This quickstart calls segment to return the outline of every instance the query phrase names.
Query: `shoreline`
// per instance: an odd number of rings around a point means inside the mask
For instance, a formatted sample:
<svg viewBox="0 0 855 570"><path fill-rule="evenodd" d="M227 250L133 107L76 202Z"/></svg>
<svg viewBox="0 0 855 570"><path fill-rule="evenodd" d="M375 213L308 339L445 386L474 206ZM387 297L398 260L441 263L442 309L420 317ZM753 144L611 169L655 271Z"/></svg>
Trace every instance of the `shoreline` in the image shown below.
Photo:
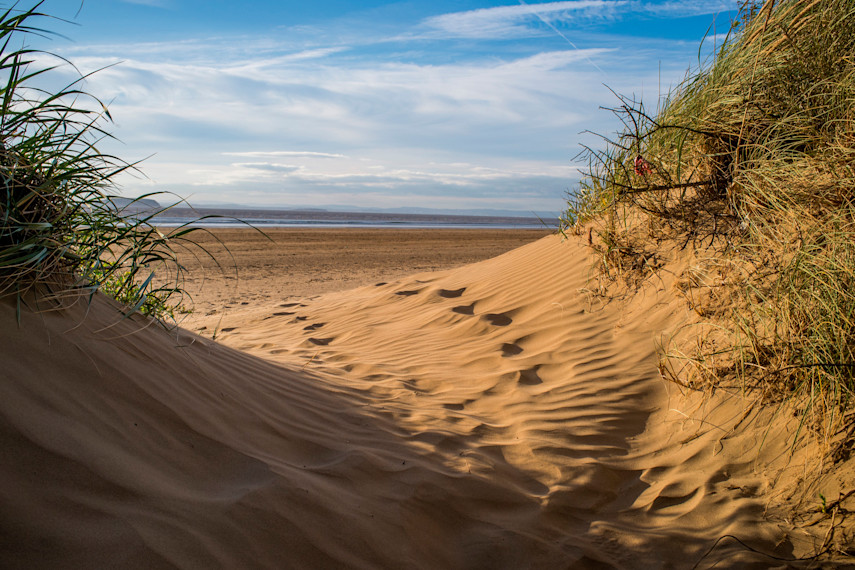
<svg viewBox="0 0 855 570"><path fill-rule="evenodd" d="M561 221L556 215L540 216L534 213L528 216L454 214L438 212L426 213L308 210L249 208L202 208L172 207L155 215L152 221L155 225L177 227L187 224L198 227L246 227L246 223L256 227L273 228L387 228L490 229L556 229ZM151 213L151 210L129 209L129 213Z"/></svg>

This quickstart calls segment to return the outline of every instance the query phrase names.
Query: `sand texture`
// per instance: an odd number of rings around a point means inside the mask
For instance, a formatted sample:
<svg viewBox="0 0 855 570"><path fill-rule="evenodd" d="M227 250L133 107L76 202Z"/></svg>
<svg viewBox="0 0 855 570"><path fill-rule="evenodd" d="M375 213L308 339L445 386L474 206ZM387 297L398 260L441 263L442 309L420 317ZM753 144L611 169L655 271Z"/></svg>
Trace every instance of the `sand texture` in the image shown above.
<svg viewBox="0 0 855 570"><path fill-rule="evenodd" d="M798 477L802 468L788 454L794 423L734 397L685 394L659 376L659 332L682 317L668 290L653 290L631 305L616 302L600 307L586 294L591 258L584 245L550 236L488 260L445 271L418 274L299 300L284 292L235 315L216 342L183 330L167 332L136 316L122 320L115 306L101 296L63 311L23 312L18 326L12 300L0 303L0 345L5 354L0 376L0 505L0 568L785 568L788 564L745 547L786 559L803 553L811 541L776 518L770 483Z"/></svg>

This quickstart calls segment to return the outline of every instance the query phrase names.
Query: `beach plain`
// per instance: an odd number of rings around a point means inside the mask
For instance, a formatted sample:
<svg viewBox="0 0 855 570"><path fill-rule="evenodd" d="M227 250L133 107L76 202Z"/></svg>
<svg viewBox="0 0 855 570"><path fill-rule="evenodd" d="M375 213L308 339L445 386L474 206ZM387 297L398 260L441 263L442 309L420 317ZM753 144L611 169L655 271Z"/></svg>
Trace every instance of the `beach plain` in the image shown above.
<svg viewBox="0 0 855 570"><path fill-rule="evenodd" d="M217 325L226 326L230 319L262 306L398 279L414 273L449 269L495 256L556 231L547 229L466 229L432 228L409 229L344 227L334 228L265 228L258 230L245 228L213 228L208 232L198 234L194 240L199 247L191 247L182 253L181 262L188 270L184 287L188 295L185 306L190 312L179 316L180 325L196 332L215 334Z"/></svg>

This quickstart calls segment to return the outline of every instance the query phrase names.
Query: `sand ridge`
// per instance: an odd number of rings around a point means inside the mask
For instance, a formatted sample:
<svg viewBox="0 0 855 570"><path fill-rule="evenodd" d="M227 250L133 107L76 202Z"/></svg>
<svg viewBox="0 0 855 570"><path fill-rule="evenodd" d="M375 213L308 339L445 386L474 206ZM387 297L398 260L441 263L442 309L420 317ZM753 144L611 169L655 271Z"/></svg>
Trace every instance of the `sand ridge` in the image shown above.
<svg viewBox="0 0 855 570"><path fill-rule="evenodd" d="M762 520L763 504L744 498L765 487L760 479L739 480L740 470L750 471L756 447L741 450L745 455L733 466L734 456L717 456L726 427L745 420L748 403L723 397L705 402L686 400L660 378L652 325L666 326L662 320L632 330L621 311L593 310L580 291L587 285L590 262L587 251L552 236L494 259L449 272L416 275L404 280L293 304L250 321L222 337L224 343L267 358L321 373L332 382L359 388L368 406L377 407L411 431L409 438L429 444L445 464L487 476L502 468L500 479L517 480L541 505L544 520L554 516L559 527L571 532L576 549L583 534L589 538L578 560L633 567L633 557L649 549L651 564L666 563L661 549L678 536L683 549L670 563L683 561L693 542L734 533L745 539L777 543L784 535L773 525L748 530L739 519ZM769 445L763 453L787 466L782 449ZM687 411L662 406L677 397ZM651 535L630 537L646 524ZM713 423L697 420L715 412ZM725 548L722 560L736 555ZM646 304L654 307L660 301L651 297ZM603 554L613 547L619 554Z"/></svg>
<svg viewBox="0 0 855 570"><path fill-rule="evenodd" d="M485 262L296 301L283 300L236 317L217 343L185 331L163 332L136 316L116 323L117 311L104 299L60 313L25 314L18 329L12 303L2 303L0 345L16 356L0 375L0 443L7 452L0 474L4 545L0 550L3 567L205 567L616 568L769 567L780 563L731 541L715 542L728 534L761 551L786 559L799 551L784 528L768 520L763 496L769 464L783 471L781 442L771 442L760 457L742 441L758 434L744 429L758 418L742 401L724 398L702 401L685 397L658 375L658 348L649 327L625 322L618 305L594 311L583 293L591 261L586 248L553 235Z"/></svg>

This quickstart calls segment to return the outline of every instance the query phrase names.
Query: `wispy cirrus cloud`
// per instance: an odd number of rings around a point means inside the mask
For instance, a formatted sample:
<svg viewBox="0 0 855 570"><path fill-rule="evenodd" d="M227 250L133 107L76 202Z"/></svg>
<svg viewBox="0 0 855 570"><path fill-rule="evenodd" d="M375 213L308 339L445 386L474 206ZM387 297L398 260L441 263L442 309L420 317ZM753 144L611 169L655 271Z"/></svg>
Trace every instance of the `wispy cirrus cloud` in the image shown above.
<svg viewBox="0 0 855 570"><path fill-rule="evenodd" d="M526 123L530 128L547 127L554 130L582 124L584 117L566 103L597 100L597 92L606 92L590 69L580 70L586 58L604 59L614 54L612 49L550 51L511 59L426 65L409 63L371 63L356 61L327 61L323 66L309 66L293 61L279 61L262 69L226 61L216 65L205 62L166 63L133 59L94 75L87 83L111 103L121 127L133 129L132 136L168 128L171 136L195 137L207 129L221 130L223 140L239 135L256 137L261 142L280 137L304 141L298 146L313 146L318 156L343 156L348 152L328 150L331 139L339 149L374 147L390 138L405 147L420 148L442 145L453 132L457 144L481 145L484 139L495 139L500 132ZM96 69L110 62L109 58L89 57L75 60L81 69ZM257 151L246 150L244 156L276 156L248 154Z"/></svg>
<svg viewBox="0 0 855 570"><path fill-rule="evenodd" d="M276 173L289 174L300 170L301 167L293 165L265 162L247 162L245 163L233 163L232 166L236 168L241 168L253 170L258 170Z"/></svg>
<svg viewBox="0 0 855 570"><path fill-rule="evenodd" d="M731 11L735 8L733 1L727 0L672 0L663 2L643 2L633 3L632 8L634 12L653 14L660 16L682 18L703 15L711 15L722 12Z"/></svg>
<svg viewBox="0 0 855 570"><path fill-rule="evenodd" d="M612 117L598 108L614 101L606 84L619 93L657 92L660 79L664 85L683 76L684 64L673 65L672 53L684 44L645 38L644 43L622 43L611 36L580 40L570 32L590 21L606 22L640 14L647 18L676 18L720 9L724 2L647 2L635 0L576 0L502 6L414 19L394 37L370 28L351 27L344 37L332 26L318 32L191 36L178 41L69 45L64 53L84 72L122 61L86 80L86 88L108 102L117 123L114 133L125 145L104 141L105 151L131 158L155 155L142 166L149 178L122 180L129 195L163 187L199 201L244 201L261 204L331 204L336 201L363 204L480 207L486 206L557 211L580 174L572 162L581 141L599 143L582 131L609 133L614 127ZM559 29L575 42L573 50L553 37ZM689 61L697 54L693 45L687 51Z"/></svg>
<svg viewBox="0 0 855 570"><path fill-rule="evenodd" d="M327 204L330 196L351 193L350 203L364 203L369 193L381 205L398 201L397 195L424 196L425 205L487 207L489 195L509 208L513 203L542 212L559 208L576 174L569 161L576 152L573 134L593 126L591 118L606 89L584 59L603 61L618 55L615 49L541 51L530 55L444 63L380 62L328 54L319 65L300 58L262 58L249 67L242 58L213 61L207 58L165 62L155 55L134 57L89 78L87 87L112 101L111 111L117 122L116 136L143 155L158 154L142 166L151 180L130 179L121 181L131 194L161 187L205 201L229 201L228 192L244 195L249 188L255 203ZM113 58L92 54L74 59L82 70L101 68ZM220 43L213 41L208 52L218 52Z"/></svg>
<svg viewBox="0 0 855 570"><path fill-rule="evenodd" d="M640 15L651 15L663 17L687 17L717 13L733 9L734 3L729 0L687 0L659 2L655 1L621 0L574 0L539 3L530 3L520 0L520 4L444 14L426 19L422 25L451 37L479 39L513 38L524 37L546 33L539 24L544 24L556 31L554 26L581 25L592 20L614 20L627 19Z"/></svg>
<svg viewBox="0 0 855 570"><path fill-rule="evenodd" d="M338 159L347 158L345 155L310 151L246 151L242 152L224 152L223 155L228 156L253 157L282 157L305 158L327 158Z"/></svg>
<svg viewBox="0 0 855 570"><path fill-rule="evenodd" d="M256 55L253 59L240 62L233 66L235 70L258 71L273 68L291 63L313 60L322 59L332 55L347 51L349 48L342 46L303 50L287 54L265 57Z"/></svg>
<svg viewBox="0 0 855 570"><path fill-rule="evenodd" d="M601 17L629 4L628 0L574 0L533 4L522 4L450 13L426 19L424 25L456 37L483 38L528 35L532 33L532 24L542 20L550 21L567 20L583 16L597 15Z"/></svg>

